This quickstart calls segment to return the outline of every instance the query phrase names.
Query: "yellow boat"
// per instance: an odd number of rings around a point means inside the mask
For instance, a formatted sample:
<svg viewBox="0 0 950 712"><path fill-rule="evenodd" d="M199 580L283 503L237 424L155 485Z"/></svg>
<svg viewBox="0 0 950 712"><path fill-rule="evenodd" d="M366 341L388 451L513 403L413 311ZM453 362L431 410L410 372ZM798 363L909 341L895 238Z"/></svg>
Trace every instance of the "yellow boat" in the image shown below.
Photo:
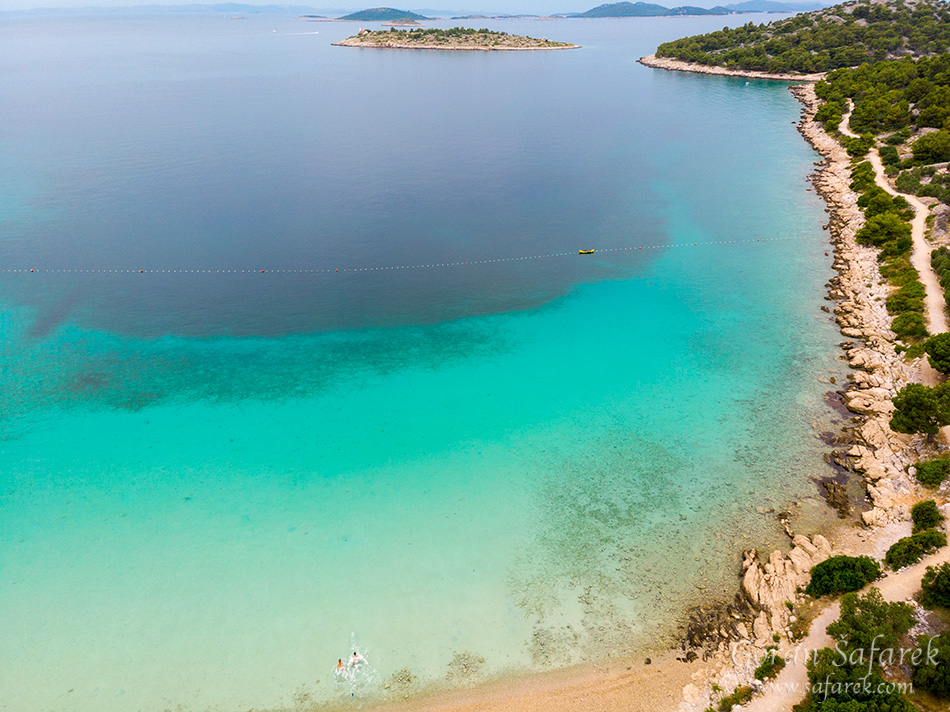
<svg viewBox="0 0 950 712"><path fill-rule="evenodd" d="M581 249L580 251L579 249L579 254L592 254L594 253L594 249L589 249L585 250Z"/></svg>

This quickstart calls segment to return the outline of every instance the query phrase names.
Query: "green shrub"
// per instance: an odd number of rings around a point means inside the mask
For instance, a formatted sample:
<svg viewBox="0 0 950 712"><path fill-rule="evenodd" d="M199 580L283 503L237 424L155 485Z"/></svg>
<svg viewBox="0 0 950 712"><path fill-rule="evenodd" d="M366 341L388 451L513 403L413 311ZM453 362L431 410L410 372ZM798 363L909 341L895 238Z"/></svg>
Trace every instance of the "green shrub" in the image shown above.
<svg viewBox="0 0 950 712"><path fill-rule="evenodd" d="M950 373L950 333L941 333L933 336L928 339L924 346L925 350L928 355L928 360L935 370L945 374Z"/></svg>
<svg viewBox="0 0 950 712"><path fill-rule="evenodd" d="M921 603L924 608L931 609L939 607L950 608L950 563L945 563L938 567L928 566L921 582Z"/></svg>
<svg viewBox="0 0 950 712"><path fill-rule="evenodd" d="M947 537L941 532L932 529L916 533L911 536L902 538L890 547L885 557L885 561L889 567L896 570L918 562L926 554L931 553L937 549L947 545Z"/></svg>
<svg viewBox="0 0 950 712"><path fill-rule="evenodd" d="M868 556L853 557L841 555L826 560L816 565L811 572L811 579L806 589L807 594L817 598L826 595L859 590L868 583L877 579L881 576L880 565Z"/></svg>
<svg viewBox="0 0 950 712"><path fill-rule="evenodd" d="M933 460L920 462L916 463L916 479L925 486L931 488L939 487L950 472L950 458L941 458Z"/></svg>
<svg viewBox="0 0 950 712"><path fill-rule="evenodd" d="M913 678L913 684L930 692L935 696L946 699L950 698L950 634L945 634L936 637L922 636L918 643L918 647L925 651L930 650L934 652L933 659L925 655L921 656L919 665L915 666Z"/></svg>
<svg viewBox="0 0 950 712"><path fill-rule="evenodd" d="M911 147L915 162L929 164L950 160L950 131L940 130L922 136L913 143Z"/></svg>
<svg viewBox="0 0 950 712"><path fill-rule="evenodd" d="M868 218L864 226L858 230L855 237L858 244L871 245L878 247L883 246L886 242L902 238L911 237L911 227L896 211L886 211L881 213L875 214Z"/></svg>
<svg viewBox="0 0 950 712"><path fill-rule="evenodd" d="M902 287L888 298L886 302L886 306L890 314L901 314L907 312L922 312L924 307L925 289L922 283L915 281L907 284ZM946 335L950 338L950 333Z"/></svg>
<svg viewBox="0 0 950 712"><path fill-rule="evenodd" d="M773 646L767 646L765 655L760 663L754 671L754 678L761 681L770 679L776 676L785 666L785 661L783 657L777 653L777 647Z"/></svg>
<svg viewBox="0 0 950 712"><path fill-rule="evenodd" d="M850 650L869 650L875 642L878 649L897 646L900 638L912 628L915 619L912 605L900 602L889 603L885 601L881 593L877 588L872 587L862 597L855 593L848 593L841 598L841 611L839 619L827 627L827 633L836 640L843 641Z"/></svg>
<svg viewBox="0 0 950 712"><path fill-rule="evenodd" d="M912 520L914 524L913 529L914 533L937 527L944 521L944 517L939 510L934 500L920 502L913 507L911 511Z"/></svg>
<svg viewBox="0 0 950 712"><path fill-rule="evenodd" d="M718 712L731 712L734 706L744 704L751 700L753 692L752 688L748 686L740 686L731 694L721 699L718 706Z"/></svg>
<svg viewBox="0 0 950 712"><path fill-rule="evenodd" d="M927 338L929 334L927 330L926 323L922 314L918 312L906 312L895 317L891 325L891 329L897 337L906 342L911 343L921 341Z"/></svg>
<svg viewBox="0 0 950 712"><path fill-rule="evenodd" d="M898 165L900 161L899 155L896 146L892 145L884 145L879 151L882 162L885 166L891 166Z"/></svg>

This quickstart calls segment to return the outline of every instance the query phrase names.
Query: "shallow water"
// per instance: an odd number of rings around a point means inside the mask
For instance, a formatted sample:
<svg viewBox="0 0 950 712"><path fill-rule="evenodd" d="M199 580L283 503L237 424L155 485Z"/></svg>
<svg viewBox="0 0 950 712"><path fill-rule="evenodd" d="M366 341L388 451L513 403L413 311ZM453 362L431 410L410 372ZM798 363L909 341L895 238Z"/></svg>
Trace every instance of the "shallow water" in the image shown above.
<svg viewBox="0 0 950 712"><path fill-rule="evenodd" d="M734 591L734 558L744 545L779 540L774 513L796 501L805 520L822 512L812 477L825 473L816 431L831 420L820 378L840 374L834 325L819 309L830 270L821 204L803 182L815 156L793 129L800 108L782 85L652 71L634 62L665 39L720 27L724 18L496 23L499 29L579 42L582 51L481 54L372 51L330 47L354 27L284 18L160 18L1 20L0 103L0 258L5 269L37 269L0 275L3 387L0 393L0 631L0 710L231 709L378 695L373 674L356 686L334 679L333 666L357 647L382 681L407 668L418 684L563 665L662 643L682 608L699 594ZM449 267L362 271L357 268L469 262Z"/></svg>

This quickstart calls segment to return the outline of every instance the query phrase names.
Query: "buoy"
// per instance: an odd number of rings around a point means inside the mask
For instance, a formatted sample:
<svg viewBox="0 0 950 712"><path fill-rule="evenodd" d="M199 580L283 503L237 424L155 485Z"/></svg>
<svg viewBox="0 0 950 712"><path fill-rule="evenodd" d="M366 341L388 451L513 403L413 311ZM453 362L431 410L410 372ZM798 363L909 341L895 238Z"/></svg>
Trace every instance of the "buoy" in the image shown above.
<svg viewBox="0 0 950 712"><path fill-rule="evenodd" d="M336 272L339 272L339 269L336 269Z"/></svg>
<svg viewBox="0 0 950 712"><path fill-rule="evenodd" d="M30 271L31 273L34 272L34 269L31 269Z"/></svg>
<svg viewBox="0 0 950 712"><path fill-rule="evenodd" d="M262 268L261 273L263 273L266 271L264 270Z"/></svg>

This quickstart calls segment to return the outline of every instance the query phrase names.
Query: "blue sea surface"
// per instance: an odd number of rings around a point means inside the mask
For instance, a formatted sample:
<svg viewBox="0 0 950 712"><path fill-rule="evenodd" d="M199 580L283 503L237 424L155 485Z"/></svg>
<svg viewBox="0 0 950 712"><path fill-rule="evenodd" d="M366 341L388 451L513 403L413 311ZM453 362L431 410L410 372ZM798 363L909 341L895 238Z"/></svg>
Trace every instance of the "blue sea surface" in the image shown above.
<svg viewBox="0 0 950 712"><path fill-rule="evenodd" d="M388 51L332 47L357 26L280 16L210 15L0 18L0 637L0 711L232 710L377 697L651 650L669 644L684 608L702 597L733 595L740 550L782 538L774 512L789 509L796 528L818 527L825 513L814 479L826 474L820 438L836 417L825 402L829 376L841 376L834 323L820 310L831 271L822 202L805 188L815 155L794 129L801 108L782 84L655 71L635 62L665 40L749 21L751 17L479 22L497 29L582 44L578 51L489 53ZM332 671L356 649L366 660L351 676Z"/></svg>

